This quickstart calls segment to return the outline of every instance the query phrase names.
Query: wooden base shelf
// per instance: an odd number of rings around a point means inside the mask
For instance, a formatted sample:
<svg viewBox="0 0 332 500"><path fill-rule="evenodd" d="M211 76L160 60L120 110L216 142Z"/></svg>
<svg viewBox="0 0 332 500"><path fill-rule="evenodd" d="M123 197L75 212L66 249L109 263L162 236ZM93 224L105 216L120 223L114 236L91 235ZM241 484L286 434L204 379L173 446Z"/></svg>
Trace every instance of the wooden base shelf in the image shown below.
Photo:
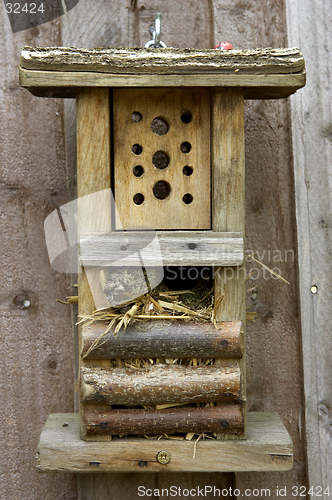
<svg viewBox="0 0 332 500"><path fill-rule="evenodd" d="M293 464L293 443L286 429L277 413L249 412L247 416L247 440L238 440L220 441L207 439L196 444L196 451L194 459L195 441L159 440L150 440L143 438L115 438L110 442L87 442L79 439L79 414L51 414L48 418L41 434L37 452L37 467L39 471L50 472L114 472L181 471L220 472L249 471L286 471L291 469ZM161 451L167 451L172 459L165 466L157 461L157 454Z"/></svg>

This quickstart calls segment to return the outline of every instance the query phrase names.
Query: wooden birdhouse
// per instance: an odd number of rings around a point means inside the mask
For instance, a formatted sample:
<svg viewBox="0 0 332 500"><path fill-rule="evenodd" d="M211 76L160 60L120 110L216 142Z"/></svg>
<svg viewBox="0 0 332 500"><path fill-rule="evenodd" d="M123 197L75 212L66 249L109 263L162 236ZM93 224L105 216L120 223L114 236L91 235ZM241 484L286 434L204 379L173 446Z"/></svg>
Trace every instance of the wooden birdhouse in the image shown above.
<svg viewBox="0 0 332 500"><path fill-rule="evenodd" d="M102 471L139 471L142 463L149 463L149 470L191 471L286 470L292 467L292 443L277 414L248 412L246 406L244 233L245 221L244 99L274 99L287 97L305 84L304 60L298 49L274 49L238 51L179 49L104 49L26 48L22 49L20 68L21 85L38 97L77 97L77 200L103 192L113 192L115 205L106 194L100 211L92 216L88 209L91 203L78 203L79 261L83 269L79 279L79 315L91 315L96 308L96 296L106 294L105 276L101 279L101 270L112 268L116 256L127 258L127 267L137 267L137 259L130 260L133 253L145 251L140 267L160 266L155 247L149 246L153 238L157 238L164 266L174 270L193 268L197 276L205 268L214 287L211 316L169 299L184 287L156 292L152 289L140 299L136 296L124 303L122 328L117 335L105 335L105 322L87 323L80 330L80 415L50 415L41 437L39 448L41 470ZM165 439L165 435L190 435L209 434L213 439L200 441L200 461L193 459L194 441ZM97 283L95 295L91 289L93 281ZM123 231L129 239L123 244ZM121 279L121 265L117 271Z"/></svg>

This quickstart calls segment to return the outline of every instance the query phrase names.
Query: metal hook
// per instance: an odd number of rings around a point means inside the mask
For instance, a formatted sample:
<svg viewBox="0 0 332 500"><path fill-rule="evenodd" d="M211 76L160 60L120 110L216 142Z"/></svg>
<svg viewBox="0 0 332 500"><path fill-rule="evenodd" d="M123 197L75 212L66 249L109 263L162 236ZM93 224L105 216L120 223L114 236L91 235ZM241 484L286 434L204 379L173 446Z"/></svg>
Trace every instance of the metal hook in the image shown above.
<svg viewBox="0 0 332 500"><path fill-rule="evenodd" d="M150 31L153 37L153 39L149 41L145 44L145 48L152 48L150 47L158 48L160 47L165 48L167 47L165 43L160 40L161 34L161 13L156 13L155 18L155 26L150 28Z"/></svg>

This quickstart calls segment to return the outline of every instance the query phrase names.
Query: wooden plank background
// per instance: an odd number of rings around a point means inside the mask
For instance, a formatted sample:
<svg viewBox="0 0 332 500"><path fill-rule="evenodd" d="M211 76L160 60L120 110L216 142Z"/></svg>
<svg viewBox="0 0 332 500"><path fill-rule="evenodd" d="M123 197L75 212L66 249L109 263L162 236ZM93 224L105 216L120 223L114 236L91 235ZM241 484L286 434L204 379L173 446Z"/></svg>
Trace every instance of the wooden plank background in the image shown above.
<svg viewBox="0 0 332 500"><path fill-rule="evenodd" d="M76 487L73 475L40 475L36 469L36 443L48 413L60 411L68 412L73 411L74 389L74 340L70 310L54 301L72 292L70 282L66 277L53 271L49 264L44 237L44 220L53 210L67 202L65 150L63 131L63 103L58 100L36 99L19 86L18 77L19 54L22 45L60 45L60 19L13 35L3 4L0 8L1 42L3 55L1 59L0 112L1 131L0 158L1 171L0 184L0 238L1 244L0 271L1 281L0 304L0 339L1 345L0 368L0 440L1 444L0 499L76 500ZM22 304L25 299L30 301L31 307L25 309Z"/></svg>
<svg viewBox="0 0 332 500"><path fill-rule="evenodd" d="M151 0L123 0L116 2L80 0L77 6L62 19L13 35L4 9L0 7L0 20L3 27L0 94L1 106L1 255L1 277L0 312L2 351L0 368L1 378L1 429L2 455L0 479L1 499L96 500L137 498L137 487L197 486L214 485L219 488L234 485L234 477L217 474L119 474L81 475L77 488L75 475L37 474L35 467L35 450L42 425L48 413L74 411L74 340L70 310L54 301L72 292L67 278L52 271L49 265L43 235L43 221L49 213L75 195L75 114L73 102L36 98L18 86L18 63L20 47L24 45L41 46L63 45L92 47L143 45L150 37L148 30L156 11L162 11L162 40L169 46L207 48L219 41L231 41L235 48L280 47L288 46L284 4L293 17L289 19L289 37L292 43L299 43L313 72L318 72L318 63L330 68L331 50L326 42L320 42L320 26L325 26L324 37L327 36L330 11L322 11L317 0L311 3L288 0L265 1L193 0L186 2ZM292 286L273 279L256 264L248 259L247 269L254 273L247 286L258 288L247 294L247 302L258 315L256 322L247 327L247 359L250 376L248 388L249 410L278 411L294 441L294 470L283 473L249 473L237 475L236 483L239 488L271 488L271 499L276 499L276 486L307 485L306 467L300 313L297 265L295 206L289 101L246 101L246 246L265 264L279 269ZM311 183L310 202L319 207L310 218L316 252L311 254L312 277L325 292L315 305L311 319L317 321L318 333L326 331L317 346L316 355L319 377L317 400L321 417L318 432L312 434L313 452L309 457L309 475L318 462L325 475L325 485L329 480L331 439L329 428L332 408L327 344L331 308L322 305L331 293L324 275L331 271L327 260L330 234L330 205L322 193L330 181L326 158L331 146L331 118L325 100L320 100L324 127L317 121L306 119L306 139L319 142L315 151L321 151L320 163L326 165L321 184L317 175L317 157L309 144L296 161L301 163L307 154L310 179L304 176L303 181ZM302 115L315 108L317 101L310 101L320 80L315 80L301 105L298 141L302 144ZM310 57L310 44L303 37L312 31L312 42L322 58ZM298 15L305 23L301 38L291 37L298 24ZM21 304L27 297L32 306L25 310ZM67 157L69 195L67 191L65 152ZM317 410L312 424L318 426ZM312 363L307 361L304 365L305 373ZM322 471L312 477L322 480ZM321 135L313 135L317 125Z"/></svg>
<svg viewBox="0 0 332 500"><path fill-rule="evenodd" d="M308 470L308 480L310 485L321 486L325 489L332 486L332 395L331 330L331 314L329 305L332 300L332 262L331 258L332 236L331 230L332 196L331 182L332 164L332 108L330 99L332 87L332 41L331 37L332 21L332 8L328 3L313 2L293 0L287 2L288 35L289 43L301 46L306 62L307 71L309 76L307 85L300 94L291 100L297 227L299 262L299 283L301 298L301 312L306 431ZM308 48L316 43L319 49L315 54ZM311 294L311 288L314 284L319 289L316 294Z"/></svg>

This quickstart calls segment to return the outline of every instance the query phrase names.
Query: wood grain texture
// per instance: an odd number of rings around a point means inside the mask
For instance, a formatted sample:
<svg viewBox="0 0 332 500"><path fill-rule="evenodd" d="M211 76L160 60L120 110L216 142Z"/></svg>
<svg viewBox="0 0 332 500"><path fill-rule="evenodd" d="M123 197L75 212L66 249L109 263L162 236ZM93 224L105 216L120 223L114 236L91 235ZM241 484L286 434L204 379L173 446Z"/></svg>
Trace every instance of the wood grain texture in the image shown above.
<svg viewBox="0 0 332 500"><path fill-rule="evenodd" d="M110 111L110 100L109 89L85 89L78 94L76 103L77 137L77 214L78 236L82 233L102 233L110 231L112 222L111 204L111 134ZM78 314L89 314L96 309L95 302L102 300L102 292L96 285L99 279L99 269L86 269L78 276ZM98 361L101 366L107 365L106 361ZM79 365L85 362L80 360ZM98 290L100 297L97 296Z"/></svg>
<svg viewBox="0 0 332 500"><path fill-rule="evenodd" d="M210 97L208 89L133 89L115 89L113 93L114 99L114 194L121 226L128 227L143 226L155 229L211 229L210 212ZM156 118L165 122L165 130L153 132L152 123ZM155 191L157 183L166 183L167 191L159 193ZM143 174L137 178L132 170L138 165L143 168ZM134 112L142 114L140 121L134 121L131 116ZM192 175L185 175L183 170L188 165L192 170ZM187 124L181 119L184 112L191 119ZM138 193L143 197L143 201L135 202L135 197ZM135 153L133 149L136 143L141 149ZM158 155L164 155L165 161L158 160ZM191 196L191 200L183 201L184 196Z"/></svg>
<svg viewBox="0 0 332 500"><path fill-rule="evenodd" d="M110 102L108 89L85 89L77 96L77 110L76 114L77 124L77 193L78 201L77 210L79 234L84 233L103 233L111 230L111 203L110 188L111 184L110 159L110 143L111 139L110 132ZM89 314L96 308L90 289L89 280L93 281L95 271L91 269L89 276L84 272L79 276L78 294L79 298L79 314ZM97 201L93 204L94 196ZM92 204L96 209L91 209Z"/></svg>
<svg viewBox="0 0 332 500"><path fill-rule="evenodd" d="M217 265L232 266L242 264L244 256L243 237L241 233L220 233L209 231L200 232L170 231L146 232L142 231L122 232L114 232L108 234L98 235L81 236L79 253L82 266L110 266L116 262L117 267L137 266L137 251L142 252L142 259L150 266L210 266ZM161 256L156 250L159 244ZM169 221L174 217L168 217ZM154 244L150 245L155 240Z"/></svg>
<svg viewBox="0 0 332 500"><path fill-rule="evenodd" d="M134 406L179 403L212 402L217 401L222 402L241 401L240 392L240 372L237 362L223 367L207 366L155 365L150 368L98 368L87 366L81 368L81 399L83 403Z"/></svg>
<svg viewBox="0 0 332 500"><path fill-rule="evenodd" d="M87 89L79 94L77 98L77 197L77 222L78 238L81 233L103 233L111 230L111 216L112 196L110 188L110 140L110 102L108 89ZM102 290L98 290L99 270L93 269L88 269L78 276L79 288L78 292L79 300L79 314L89 314L95 309L104 305ZM94 288L94 298L91 291Z"/></svg>
<svg viewBox="0 0 332 500"><path fill-rule="evenodd" d="M49 471L102 472L111 471L115 472L124 471L131 472L140 471L143 466L148 471L169 472L183 470L184 463L187 471L204 471L209 472L220 471L286 471L292 467L292 443L286 430L278 415L274 413L253 412L248 414L248 440L226 441L206 440L198 442L196 448L196 454L194 459L194 449L195 445L193 441L155 440L148 440L144 438L122 438L114 440L110 443L95 442L84 442L78 438L78 414L54 414L49 416L40 439L38 447L38 468L42 471ZM171 456L170 462L164 466L156 460L156 455L161 449L169 452Z"/></svg>
<svg viewBox="0 0 332 500"><path fill-rule="evenodd" d="M172 48L148 49L138 47L130 49L114 49L96 48L92 49L80 48L58 48L23 47L21 52L20 67L26 69L56 72L77 71L127 74L148 73L168 74L189 73L194 74L227 72L238 69L249 74L290 74L302 72L305 68L303 56L296 48L269 49L218 51L211 49L176 49Z"/></svg>
<svg viewBox="0 0 332 500"><path fill-rule="evenodd" d="M102 358L115 359L126 359L137 358L141 359L158 358L179 358L195 357L199 358L230 357L242 357L242 351L240 339L241 331L241 322L237 321L229 322L220 322L217 330L213 324L199 323L184 323L178 322L174 323L157 321L153 324L149 323L143 324L137 329L137 325L127 327L125 331L120 331L116 337L112 335L101 339L101 343L87 355L88 350L101 336L105 330L105 324L99 323L82 328L82 357L86 356L88 359L98 359Z"/></svg>
<svg viewBox="0 0 332 500"><path fill-rule="evenodd" d="M220 431L243 434L243 413L240 405L229 404L224 406L200 408L172 408L156 410L154 409L136 409L100 411L101 410L85 410L84 417L87 437L106 434L117 435L125 434L144 435L156 435L193 432L199 434L205 432L215 433Z"/></svg>
<svg viewBox="0 0 332 500"><path fill-rule="evenodd" d="M72 331L70 310L55 301L71 292L68 278L52 270L46 249L43 223L46 217L67 202L65 157L62 131L63 113L62 103L55 100L38 100L19 87L18 75L19 53L22 45L56 45L61 44L57 21L53 21L39 27L13 34L4 8L0 8L1 39L0 44L3 55L0 62L0 117L1 135L0 158L0 268L1 280L0 303L0 338L1 344L0 383L2 388L0 396L0 435L2 456L0 467L0 495L3 500L21 498L26 500L67 498L74 500L76 496L76 484L74 474L47 475L39 474L36 469L35 450L43 424L49 413L55 411L72 412L74 407L74 374L73 370L74 348L74 336ZM30 307L24 307L24 300L30 301ZM48 12L52 12L55 6L52 2Z"/></svg>
<svg viewBox="0 0 332 500"><path fill-rule="evenodd" d="M308 68L312 77L302 92L291 101L297 233L299 268L299 284L301 307L303 367L304 371L305 415L305 431L307 442L308 484L315 486L322 486L323 490L332 486L332 428L331 351L332 347L330 331L331 319L330 305L332 297L331 277L332 273L331 248L332 241L331 224L332 201L331 190L332 163L331 134L332 112L330 98L332 83L330 68L332 51L331 34L332 6L325 3L292 1L286 0L288 26L287 30L289 39L303 46ZM317 49L314 54L309 50L309 46L318 42ZM311 294L311 285L317 286L317 294ZM321 9L318 17L315 13L317 8Z"/></svg>
<svg viewBox="0 0 332 500"><path fill-rule="evenodd" d="M241 231L244 235L245 221L244 144L244 106L243 95L241 91L228 90L224 91L214 91L212 99L212 168L213 184L212 227L214 231ZM239 319L245 322L245 273L244 266L226 268L218 268L215 276L215 294L217 299L221 293L225 295L220 304L217 313L217 320L232 320Z"/></svg>
<svg viewBox="0 0 332 500"><path fill-rule="evenodd" d="M216 231L225 230L233 230L240 231L244 234L245 223L244 158L244 100L242 90L228 90L214 91L212 95L212 174L213 178L212 205L212 229ZM216 320L241 320L245 326L245 264L241 266L233 267L217 267L215 274L215 301L223 297L216 311ZM244 400L246 397L246 365L244 356L240 364L242 373L241 382L241 393ZM245 347L245 327L242 333L242 342ZM220 434L219 439L233 437ZM216 364L223 364L217 360ZM246 405L243 411L246 412Z"/></svg>
<svg viewBox="0 0 332 500"><path fill-rule="evenodd" d="M275 99L287 97L305 85L306 79L306 72L290 75L286 74L276 75L249 75L238 73L215 75L156 75L125 75L85 72L53 72L39 71L20 69L20 84L35 95L43 97L75 97L82 87L180 87L239 87L244 88L245 99Z"/></svg>

